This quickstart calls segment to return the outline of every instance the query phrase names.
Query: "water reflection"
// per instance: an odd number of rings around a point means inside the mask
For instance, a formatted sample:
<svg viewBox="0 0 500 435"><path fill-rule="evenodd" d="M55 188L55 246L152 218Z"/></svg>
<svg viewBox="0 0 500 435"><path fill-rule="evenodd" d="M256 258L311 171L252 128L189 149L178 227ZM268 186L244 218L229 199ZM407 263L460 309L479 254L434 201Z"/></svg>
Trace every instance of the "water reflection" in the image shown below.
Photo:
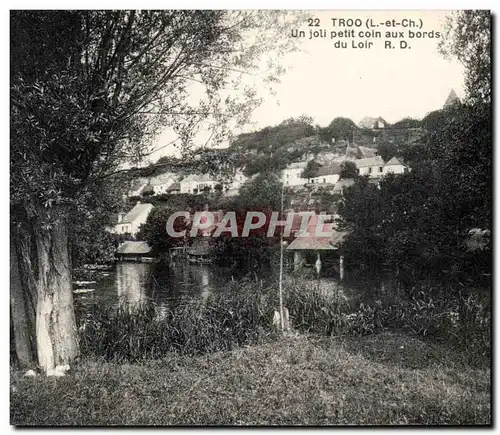
<svg viewBox="0 0 500 435"><path fill-rule="evenodd" d="M114 269L105 273L97 272L92 277L97 282L93 285L96 289L92 297L78 294L74 295L83 303L90 302L97 302L102 305L115 307L122 303L129 307L133 307L148 301L153 301L163 310L175 308L182 301L197 299L206 299L211 293L221 291L226 287L226 283L231 279L231 273L226 269L212 265L200 264L192 264L181 262L171 264L167 262L153 263L120 262L115 265Z"/></svg>
<svg viewBox="0 0 500 435"><path fill-rule="evenodd" d="M152 293L152 299L159 305L168 305L172 308L182 301L188 299L197 298L206 299L211 293L223 290L227 282L230 278L230 274L227 270L210 265L202 264L192 264L180 262L171 265L159 263L152 265L151 273L154 278L154 287Z"/></svg>
<svg viewBox="0 0 500 435"><path fill-rule="evenodd" d="M145 263L118 263L116 266L116 277L115 281L117 294L117 302L128 307L133 308L138 306L147 300L147 290L150 286L150 265Z"/></svg>

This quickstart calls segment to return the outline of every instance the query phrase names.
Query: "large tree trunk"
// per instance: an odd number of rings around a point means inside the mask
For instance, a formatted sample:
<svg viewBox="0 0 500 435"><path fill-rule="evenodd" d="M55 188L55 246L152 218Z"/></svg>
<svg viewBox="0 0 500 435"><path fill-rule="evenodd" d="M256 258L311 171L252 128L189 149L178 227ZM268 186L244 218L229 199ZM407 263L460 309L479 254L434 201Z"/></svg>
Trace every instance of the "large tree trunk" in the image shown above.
<svg viewBox="0 0 500 435"><path fill-rule="evenodd" d="M78 344L72 292L71 271L68 247L67 214L66 210L59 207L54 207L49 212L41 211L41 222L50 222L49 226L45 225L37 225L35 231L38 259L38 270L39 274L37 300L36 327L37 347L39 364L45 372L49 372L58 366L69 365L78 354Z"/></svg>
<svg viewBox="0 0 500 435"><path fill-rule="evenodd" d="M19 266L18 256L15 245L15 235L11 233L10 242L10 296L11 316L13 327L13 331L16 354L19 365L23 368L33 367L35 363L35 356L32 338L34 335L34 328L30 321L30 316L28 311L29 295L26 290L26 286L23 285L21 278Z"/></svg>

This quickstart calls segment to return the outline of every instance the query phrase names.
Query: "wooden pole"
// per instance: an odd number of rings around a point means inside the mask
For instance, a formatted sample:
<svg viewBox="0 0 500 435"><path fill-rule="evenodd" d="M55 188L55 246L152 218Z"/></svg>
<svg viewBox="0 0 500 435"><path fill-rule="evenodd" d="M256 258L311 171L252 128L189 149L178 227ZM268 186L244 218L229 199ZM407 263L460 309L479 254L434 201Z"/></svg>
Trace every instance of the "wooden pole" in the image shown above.
<svg viewBox="0 0 500 435"><path fill-rule="evenodd" d="M280 319L281 331L284 332L284 319L283 300L282 291L283 269L283 235L284 231L282 230L280 238L280 262L279 285L279 299ZM284 185L282 182L281 197L281 219L283 219L284 197Z"/></svg>
<svg viewBox="0 0 500 435"><path fill-rule="evenodd" d="M343 257L341 254L339 263L340 280L343 280L344 276L344 255Z"/></svg>

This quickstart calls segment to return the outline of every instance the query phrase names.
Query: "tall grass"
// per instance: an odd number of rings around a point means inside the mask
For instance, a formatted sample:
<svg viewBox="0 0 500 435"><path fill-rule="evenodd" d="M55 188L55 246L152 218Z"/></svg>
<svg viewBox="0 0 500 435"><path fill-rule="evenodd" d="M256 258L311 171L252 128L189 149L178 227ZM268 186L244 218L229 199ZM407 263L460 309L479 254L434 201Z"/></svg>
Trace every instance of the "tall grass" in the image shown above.
<svg viewBox="0 0 500 435"><path fill-rule="evenodd" d="M243 280L229 283L225 292L211 294L206 299L183 302L171 309L150 303L133 307L105 308L97 306L79 315L80 348L83 354L115 361L137 361L160 358L171 352L194 355L230 349L273 339L278 331L273 323L273 313L279 310L278 286L276 282L266 286L257 280ZM429 287L415 288L409 296L390 286L381 292L378 287L367 288L367 296L347 298L347 290L338 284L320 289L315 281L293 278L285 281L283 288L284 305L289 311L292 328L301 332L327 336L352 335L366 335L390 329L404 330L413 335L446 340L471 350L471 357L483 358L490 353L490 306L475 293L447 292L442 287Z"/></svg>
<svg viewBox="0 0 500 435"><path fill-rule="evenodd" d="M149 303L132 306L122 305L117 308L105 308L96 306L79 315L80 346L82 354L96 356L112 361L136 361L160 358L170 352L175 352L192 355L231 349L235 347L257 343L266 339L273 335L272 320L272 310L266 309L265 294L253 291L253 287L245 285L237 290L233 282L225 293L213 293L204 300L184 301L172 309Z"/></svg>

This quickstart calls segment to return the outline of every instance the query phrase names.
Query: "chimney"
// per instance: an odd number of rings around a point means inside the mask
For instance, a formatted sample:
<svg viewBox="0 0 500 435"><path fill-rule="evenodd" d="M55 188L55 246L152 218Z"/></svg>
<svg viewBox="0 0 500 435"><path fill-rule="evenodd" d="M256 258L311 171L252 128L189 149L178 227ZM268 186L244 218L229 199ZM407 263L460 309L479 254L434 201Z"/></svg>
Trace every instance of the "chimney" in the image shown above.
<svg viewBox="0 0 500 435"><path fill-rule="evenodd" d="M117 222L117 223L121 223L123 219L123 213L118 213Z"/></svg>

